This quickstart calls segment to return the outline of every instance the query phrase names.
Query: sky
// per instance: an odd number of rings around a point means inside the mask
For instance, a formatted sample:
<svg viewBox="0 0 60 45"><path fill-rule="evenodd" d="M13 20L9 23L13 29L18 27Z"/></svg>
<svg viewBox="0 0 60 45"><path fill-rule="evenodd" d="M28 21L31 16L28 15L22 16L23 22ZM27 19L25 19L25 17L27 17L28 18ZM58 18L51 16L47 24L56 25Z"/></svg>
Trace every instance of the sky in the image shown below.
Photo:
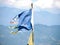
<svg viewBox="0 0 60 45"><path fill-rule="evenodd" d="M9 23L14 16L19 14L19 12L20 14L22 10L23 11L25 9L29 9L30 7L31 2L33 2L34 6L33 10L33 14L34 24L43 24L45 25L43 26L40 25L36 26L34 34L35 34L34 37L35 35L35 39L36 45L56 45L57 42L57 45L59 45L60 43L60 36L59 35L60 31L59 28L60 30L59 26L58 29L54 27L48 28L47 26L46 30L44 26L45 26L46 25L50 25L48 26L53 25L60 25L60 7L59 3L60 5L60 0L0 0L0 25L4 25L7 26L11 24ZM30 32L29 30L28 33L25 29L26 32L22 32L15 35L10 34L10 31L12 30L6 29L2 26L1 28L0 26L0 40L4 42L2 42L0 44L2 43L2 45L6 45L4 44L9 45L7 44L14 45L23 45L27 43ZM41 28L39 27L41 26Z"/></svg>
<svg viewBox="0 0 60 45"><path fill-rule="evenodd" d="M4 8L0 10L0 14L2 15L0 16L1 19L0 20L1 20L2 18L5 18L5 20L1 21L1 24L3 24L3 22L5 21L5 23L9 24L7 22L7 19L9 19L9 15L12 16L10 18L18 14L20 10L19 9L23 8L23 9L27 9L31 7L30 5L31 5L31 2L33 2L34 5L34 8L33 8L33 19L34 19L34 24L44 24L44 25L60 25L60 21L59 20L60 19L60 5L59 4L60 4L60 0L0 0L0 9L1 7L8 7L8 8L13 8L13 9L8 11L9 10ZM5 17L3 17L4 15L3 13L5 13L6 14L7 13L8 14L9 13L9 15L7 15L8 17L6 18L6 15L5 15ZM40 21L39 19L41 19ZM15 8L16 8L16 11ZM5 12L5 11L7 11ZM37 17L39 17L37 18ZM4 9L4 10L3 10ZM1 13L2 12L2 13ZM13 12L13 13L12 13ZM6 20L6 21L5 21Z"/></svg>

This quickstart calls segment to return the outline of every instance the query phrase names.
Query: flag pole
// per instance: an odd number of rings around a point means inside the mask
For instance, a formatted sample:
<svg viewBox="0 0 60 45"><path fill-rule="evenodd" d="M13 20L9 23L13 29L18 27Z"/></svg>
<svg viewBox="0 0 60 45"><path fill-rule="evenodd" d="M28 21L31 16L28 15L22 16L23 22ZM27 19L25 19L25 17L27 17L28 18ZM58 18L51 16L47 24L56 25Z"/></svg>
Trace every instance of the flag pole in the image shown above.
<svg viewBox="0 0 60 45"><path fill-rule="evenodd" d="M32 31L32 42L33 44L31 45L34 45L34 23L33 18L34 20L33 15L33 3L31 3L32 13L32 24L33 22Z"/></svg>
<svg viewBox="0 0 60 45"><path fill-rule="evenodd" d="M26 45L34 45L34 27L33 16L33 3L31 3L32 15L32 22L31 20L32 24L32 32L31 32L28 40L28 44Z"/></svg>

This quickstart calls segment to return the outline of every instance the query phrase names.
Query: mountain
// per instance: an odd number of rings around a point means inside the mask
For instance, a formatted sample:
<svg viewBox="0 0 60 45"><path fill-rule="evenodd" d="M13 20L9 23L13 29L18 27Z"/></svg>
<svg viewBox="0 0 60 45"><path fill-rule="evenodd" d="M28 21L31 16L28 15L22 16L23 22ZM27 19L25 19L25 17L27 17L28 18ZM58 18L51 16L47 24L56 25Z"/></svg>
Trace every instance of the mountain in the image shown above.
<svg viewBox="0 0 60 45"><path fill-rule="evenodd" d="M60 35L59 36L60 32L60 25L54 25L50 26L39 24L35 24L34 29L34 33L35 39L34 37L35 41L35 44L37 45L60 45ZM58 43L59 43L59 44L58 44Z"/></svg>
<svg viewBox="0 0 60 45"><path fill-rule="evenodd" d="M49 26L41 24L35 24L34 27L34 41L35 45L60 45L60 34L59 36L60 32L60 25L55 25ZM28 41L29 36L31 31L21 32L23 33L20 32L15 35L10 34L10 31L13 31L6 26L2 25L0 25L0 45L26 45Z"/></svg>
<svg viewBox="0 0 60 45"><path fill-rule="evenodd" d="M15 30L10 29L6 26L2 25L0 25L0 45L26 45L27 44L30 33L30 31L26 31L25 33L25 31L17 33L16 35L11 34L10 32Z"/></svg>

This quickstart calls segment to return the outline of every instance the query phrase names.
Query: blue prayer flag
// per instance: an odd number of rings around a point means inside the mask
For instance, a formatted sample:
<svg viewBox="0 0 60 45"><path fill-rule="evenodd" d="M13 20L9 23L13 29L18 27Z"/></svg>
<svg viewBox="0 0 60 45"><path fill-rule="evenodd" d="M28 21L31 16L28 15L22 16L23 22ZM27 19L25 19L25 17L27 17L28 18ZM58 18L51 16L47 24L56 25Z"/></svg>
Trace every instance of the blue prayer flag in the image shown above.
<svg viewBox="0 0 60 45"><path fill-rule="evenodd" d="M22 12L19 14L18 15L18 20L19 18L18 23L18 27L17 25L16 29L17 27L19 32L21 29L31 30L32 28L31 18L32 14L32 9L28 9L30 10L26 10Z"/></svg>

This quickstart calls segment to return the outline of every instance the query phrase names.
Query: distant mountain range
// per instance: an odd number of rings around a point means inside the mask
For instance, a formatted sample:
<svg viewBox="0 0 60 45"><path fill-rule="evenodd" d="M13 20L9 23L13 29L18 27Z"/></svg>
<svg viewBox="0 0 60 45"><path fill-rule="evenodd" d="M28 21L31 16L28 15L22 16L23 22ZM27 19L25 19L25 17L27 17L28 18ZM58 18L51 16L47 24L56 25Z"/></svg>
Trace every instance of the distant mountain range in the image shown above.
<svg viewBox="0 0 60 45"><path fill-rule="evenodd" d="M60 41L59 42L60 38L60 25L56 25L50 26L39 24L35 24L34 27L34 41L35 45L43 44L44 45L44 44L47 45L49 44L54 45L58 45L58 44ZM20 33L15 35L10 34L11 29L7 28L6 26L0 25L0 44L3 45L26 45L27 44L30 32L29 31L27 32L23 32L23 34ZM60 44L59 43L59 45L60 45Z"/></svg>
<svg viewBox="0 0 60 45"><path fill-rule="evenodd" d="M48 29L46 30L60 30L60 25L55 25L49 26L41 24L35 24L34 27L35 31L36 29L41 30L43 29L44 30ZM0 26L0 30L6 29L10 30L12 30L7 27L8 26L0 25Z"/></svg>
<svg viewBox="0 0 60 45"><path fill-rule="evenodd" d="M46 29L51 30L49 29L54 30L60 30L60 25L54 25L50 26L39 24L37 24L33 27L36 28L42 29Z"/></svg>
<svg viewBox="0 0 60 45"><path fill-rule="evenodd" d="M60 34L59 36L60 32L60 25L55 25L49 26L40 24L36 24L34 27L35 40L36 44L37 45L39 45L39 43L43 45L60 45L60 44L56 44L59 43L60 43ZM51 42L52 42L52 43L51 44Z"/></svg>
<svg viewBox="0 0 60 45"><path fill-rule="evenodd" d="M41 24L35 24L34 29L35 32L38 33L45 35L51 35L57 37L59 39L60 39L60 35L59 37L60 31L60 25L55 25L49 26Z"/></svg>

